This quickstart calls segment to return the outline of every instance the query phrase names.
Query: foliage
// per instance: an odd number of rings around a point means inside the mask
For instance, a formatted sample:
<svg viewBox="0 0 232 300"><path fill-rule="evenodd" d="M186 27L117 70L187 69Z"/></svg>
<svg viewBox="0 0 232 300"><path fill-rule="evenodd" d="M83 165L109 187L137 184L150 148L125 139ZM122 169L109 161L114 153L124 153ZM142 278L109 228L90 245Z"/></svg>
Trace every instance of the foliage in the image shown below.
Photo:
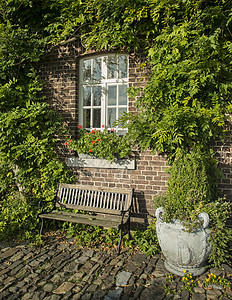
<svg viewBox="0 0 232 300"><path fill-rule="evenodd" d="M53 114L41 95L42 85L39 79L39 64L46 53L56 46L73 38L79 38L88 49L122 51L130 52L143 48L152 71L150 78L141 97L137 97L138 114L123 115L120 122L128 128L125 151L129 152L129 141L140 146L142 150L149 148L153 151L165 152L171 164L179 156L180 148L191 155L192 150L202 154L203 161L196 157L196 172L200 171L202 182L189 176L190 182L178 180L180 186L193 184L188 193L179 189L171 179L166 201L171 201L171 195L174 196L175 206L180 205L185 209L187 201L183 201L184 193L191 201L184 214L187 222L191 221L204 206L215 219L215 244L218 240L218 250L214 249L213 255L223 258L225 246L222 237L226 236L224 225L228 206L215 198L214 189L210 150L212 142L215 138L223 138L225 121L232 108L231 100L232 82L231 62L232 58L231 25L232 17L230 1L174 0L58 0L3 0L0 4L0 106L1 112L0 121L1 127L0 164L1 168L0 181L0 191L1 203L20 190L28 206L25 213L30 221L32 202L52 197L57 181L72 181L71 176L56 154L55 134L62 135L62 121ZM102 144L92 138L91 132L85 151L95 150L88 145L95 147ZM112 160L111 151L99 147L97 154ZM103 140L105 136L111 137L106 144L111 146L116 134L96 133ZM14 222L10 217L6 202L0 213L5 218ZM20 228L17 208L13 215ZM174 212L171 204L166 217L170 217ZM172 186L176 191L176 197L171 190ZM184 218L179 211L174 214ZM130 91L133 98L136 90ZM216 200L215 204L210 204L210 200ZM187 169L192 166L186 161ZM81 147L78 140L75 147ZM171 173L176 169L175 162ZM120 147L121 156L125 154ZM3 225L6 230L8 225Z"/></svg>
<svg viewBox="0 0 232 300"><path fill-rule="evenodd" d="M158 196L154 200L155 207L164 207L165 213L163 217L163 222L169 222L173 219L177 219L181 221L186 230L191 231L201 227L201 222L198 218L198 215L203 212L208 212L210 220L209 227L211 230L211 238L212 250L210 256L209 263L216 267L220 267L223 262L229 260L228 245L231 240L231 234L229 228L226 227L226 222L231 213L231 204L218 197L217 192L217 177L220 175L216 167L216 162L210 154L195 151L189 152L179 152L173 164L169 168L170 176L168 182L167 191L165 195Z"/></svg>
<svg viewBox="0 0 232 300"><path fill-rule="evenodd" d="M197 287L199 284L199 282L196 282L193 277L191 273L188 273L184 272L184 276L182 278L183 285L182 286L182 290L186 290L190 292L192 295L194 291L194 287Z"/></svg>
<svg viewBox="0 0 232 300"><path fill-rule="evenodd" d="M82 224L63 223L63 230L67 231L67 236L70 237L75 236L76 243L85 247L102 247L106 248L111 247L117 247L119 242L120 234L116 229L111 228L107 229L97 226L93 226ZM155 229L155 223L153 223L148 226L146 230L136 230L131 232L132 237L129 241L128 236L129 235L125 235L122 240L122 247L130 249L139 249L148 255L154 255L160 251Z"/></svg>
<svg viewBox="0 0 232 300"><path fill-rule="evenodd" d="M0 213L1 217L0 222L0 240L4 239L5 240L12 240L12 238L28 239L32 238L32 232L34 232L37 226L37 222L35 219L35 214L36 208L31 201L31 203L27 203L26 198L22 196L18 191L7 196L8 197L1 202L1 209Z"/></svg>
<svg viewBox="0 0 232 300"><path fill-rule="evenodd" d="M225 292L231 289L230 280L230 274L226 279L225 275L219 276L212 273L208 274L208 276L204 278L202 277L197 277L199 278L194 277L191 273L186 272L184 269L183 274L182 280L182 284L183 285L179 284L179 287L180 285L182 290L186 290L191 294L195 293L194 292L196 287L204 288L208 289L209 288L214 288L209 285L216 285L222 289L224 288L224 292ZM167 275L166 276L166 286L165 290L167 294L172 294L174 295L181 291L176 289L176 285L174 284L175 280L173 274L169 274ZM175 287L174 289L172 288Z"/></svg>
<svg viewBox="0 0 232 300"><path fill-rule="evenodd" d="M89 132L81 128L81 125L78 125L79 132L78 135L77 140L70 140L64 144L72 149L81 153L88 154L100 158L104 158L112 162L118 157L123 158L131 154L131 147L130 143L125 136L119 136L113 129L109 131L107 130L102 131L94 130Z"/></svg>
<svg viewBox="0 0 232 300"><path fill-rule="evenodd" d="M231 289L230 283L228 279L223 275L222 276L216 275L212 273L210 273L206 279L205 278L204 285L205 287L209 287L211 285L219 285L225 287L223 288L227 288Z"/></svg>
<svg viewBox="0 0 232 300"><path fill-rule="evenodd" d="M22 0L9 1L3 0L0 5L0 108L1 112L0 119L0 136L1 140L0 151L0 164L1 168L0 181L0 200L1 238L8 238L20 236L27 238L35 231L37 223L35 216L38 208L38 200L49 199L53 196L58 181L71 180L71 176L66 167L60 160L56 152L56 142L55 135L63 132L62 121L52 110L41 95L42 85L39 78L38 65L44 54L48 37L44 29L48 24L50 7L47 8L38 1ZM43 15L46 8L47 16Z"/></svg>
<svg viewBox="0 0 232 300"><path fill-rule="evenodd" d="M223 137L225 121L231 109L232 78L231 65L232 56L231 47L232 34L230 30L231 24L231 8L227 9L226 3L219 1L217 3L197 1L155 1L151 13L153 17L158 19L162 24L154 37L152 46L148 50L152 72L150 79L144 90L144 95L137 100L137 105L141 112L136 115L131 113L121 118L120 122L129 128L130 137L144 149L150 148L151 150L167 153L170 164L174 159L180 148L189 150L195 147L207 150L214 139Z"/></svg>
<svg viewBox="0 0 232 300"><path fill-rule="evenodd" d="M167 171L170 175L168 181L166 194L155 199L155 207L163 206L165 209L165 221L169 221L172 219L178 219L185 222L185 227L190 227L193 221L197 220L197 216L204 208L207 203L217 198L217 182L215 179L215 173L219 174L215 164L216 163L212 156L205 153L195 151L187 152L183 151L178 153L176 160L172 164Z"/></svg>

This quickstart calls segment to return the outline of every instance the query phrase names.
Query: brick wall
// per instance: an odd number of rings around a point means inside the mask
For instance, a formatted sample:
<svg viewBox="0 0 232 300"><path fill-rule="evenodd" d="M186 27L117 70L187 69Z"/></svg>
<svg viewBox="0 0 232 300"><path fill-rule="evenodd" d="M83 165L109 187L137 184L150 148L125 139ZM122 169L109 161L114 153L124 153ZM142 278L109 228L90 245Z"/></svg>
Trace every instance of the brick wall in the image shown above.
<svg viewBox="0 0 232 300"><path fill-rule="evenodd" d="M148 213L154 214L152 203L154 196L165 191L168 176L165 172L167 167L165 157L157 155L153 155L148 151L139 153L135 151L136 165L136 170L116 169L72 168L73 172L77 175L77 182L81 184L100 186L104 187L131 188L135 188L135 198L133 210L133 217L132 221L146 223ZM81 56L91 54L91 52L84 53L82 46L78 42L74 42L55 48L48 54L46 59L41 66L41 76L44 81L44 92L54 109L62 114L71 131L73 138L75 138L78 124L78 69L79 59ZM217 142L215 146L220 164L219 165L224 174L224 178L220 184L220 188L229 200L232 200L232 187L231 150L232 148L229 134L225 142ZM143 55L131 54L129 58L129 86L143 87L148 79L150 70L148 70L145 64ZM129 99L129 111L135 111L134 99ZM70 155L63 146L60 142L60 149L63 155Z"/></svg>

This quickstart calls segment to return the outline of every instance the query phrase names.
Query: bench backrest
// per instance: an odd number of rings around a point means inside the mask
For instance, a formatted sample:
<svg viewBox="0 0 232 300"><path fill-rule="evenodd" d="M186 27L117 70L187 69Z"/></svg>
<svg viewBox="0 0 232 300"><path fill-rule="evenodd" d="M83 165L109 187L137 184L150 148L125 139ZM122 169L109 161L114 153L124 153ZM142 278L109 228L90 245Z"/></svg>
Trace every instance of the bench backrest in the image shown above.
<svg viewBox="0 0 232 300"><path fill-rule="evenodd" d="M133 193L133 189L129 190L122 189L106 188L96 187L90 186L86 186L71 184L59 184L58 188L57 197L57 202L58 206L75 209L100 212L103 213L109 212L113 214L119 214L123 211L130 209L132 202Z"/></svg>

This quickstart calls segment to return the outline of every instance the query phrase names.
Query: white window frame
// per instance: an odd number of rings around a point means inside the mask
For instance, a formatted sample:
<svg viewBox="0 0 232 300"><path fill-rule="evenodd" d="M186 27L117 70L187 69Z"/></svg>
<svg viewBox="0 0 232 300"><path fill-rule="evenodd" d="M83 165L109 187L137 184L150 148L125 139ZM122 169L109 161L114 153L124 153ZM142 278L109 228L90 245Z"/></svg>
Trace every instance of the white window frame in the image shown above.
<svg viewBox="0 0 232 300"><path fill-rule="evenodd" d="M128 113L128 95L127 98L127 103L120 106L118 102L119 98L119 86L124 85L128 88L129 84L129 56L126 54L105 54L103 55L94 55L86 57L82 57L80 60L79 75L79 126L80 125L84 126L83 113L84 115L84 109L92 109L90 114L91 118L90 122L93 126L93 115L92 110L97 108L101 108L100 127L96 127L90 126L90 128L85 128L88 130L97 129L95 130L103 131L104 129L109 130L113 129L120 134L126 133L126 130L118 127L107 127L108 119L107 112L110 107L108 104L108 86L117 86L117 103L111 108L116 108L116 119L118 119L118 113L120 108L124 108ZM107 68L109 59L117 59L121 56L127 57L127 73L125 78L118 78L119 74L118 70L117 70L116 74L117 74L116 78L107 78ZM101 79L97 80L92 79L88 80L84 80L84 62L90 59L91 63L91 74L93 71L93 60L101 57ZM84 106L84 99L83 95L84 87L90 87L91 89L95 86L99 86L102 88L101 101L101 106L93 106L92 93L91 94L91 102L90 106ZM117 69L118 67L119 64L117 64Z"/></svg>

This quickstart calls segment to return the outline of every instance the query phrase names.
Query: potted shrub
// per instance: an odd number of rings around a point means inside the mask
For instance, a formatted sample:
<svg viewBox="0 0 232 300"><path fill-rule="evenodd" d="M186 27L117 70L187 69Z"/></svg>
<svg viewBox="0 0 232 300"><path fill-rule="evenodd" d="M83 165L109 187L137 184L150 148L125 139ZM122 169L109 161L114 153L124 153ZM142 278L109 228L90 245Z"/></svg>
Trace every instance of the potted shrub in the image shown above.
<svg viewBox="0 0 232 300"><path fill-rule="evenodd" d="M156 227L158 239L165 258L165 266L168 271L178 275L184 275L183 271L191 273L195 276L203 273L208 261L216 267L219 267L222 262L226 260L227 254L227 244L230 238L229 230L225 225L230 212L230 204L219 198L216 191L219 174L215 160L208 154L201 151L192 150L191 152L181 151L177 155L175 160L168 170L170 174L166 194L156 197L155 202L157 222Z"/></svg>

